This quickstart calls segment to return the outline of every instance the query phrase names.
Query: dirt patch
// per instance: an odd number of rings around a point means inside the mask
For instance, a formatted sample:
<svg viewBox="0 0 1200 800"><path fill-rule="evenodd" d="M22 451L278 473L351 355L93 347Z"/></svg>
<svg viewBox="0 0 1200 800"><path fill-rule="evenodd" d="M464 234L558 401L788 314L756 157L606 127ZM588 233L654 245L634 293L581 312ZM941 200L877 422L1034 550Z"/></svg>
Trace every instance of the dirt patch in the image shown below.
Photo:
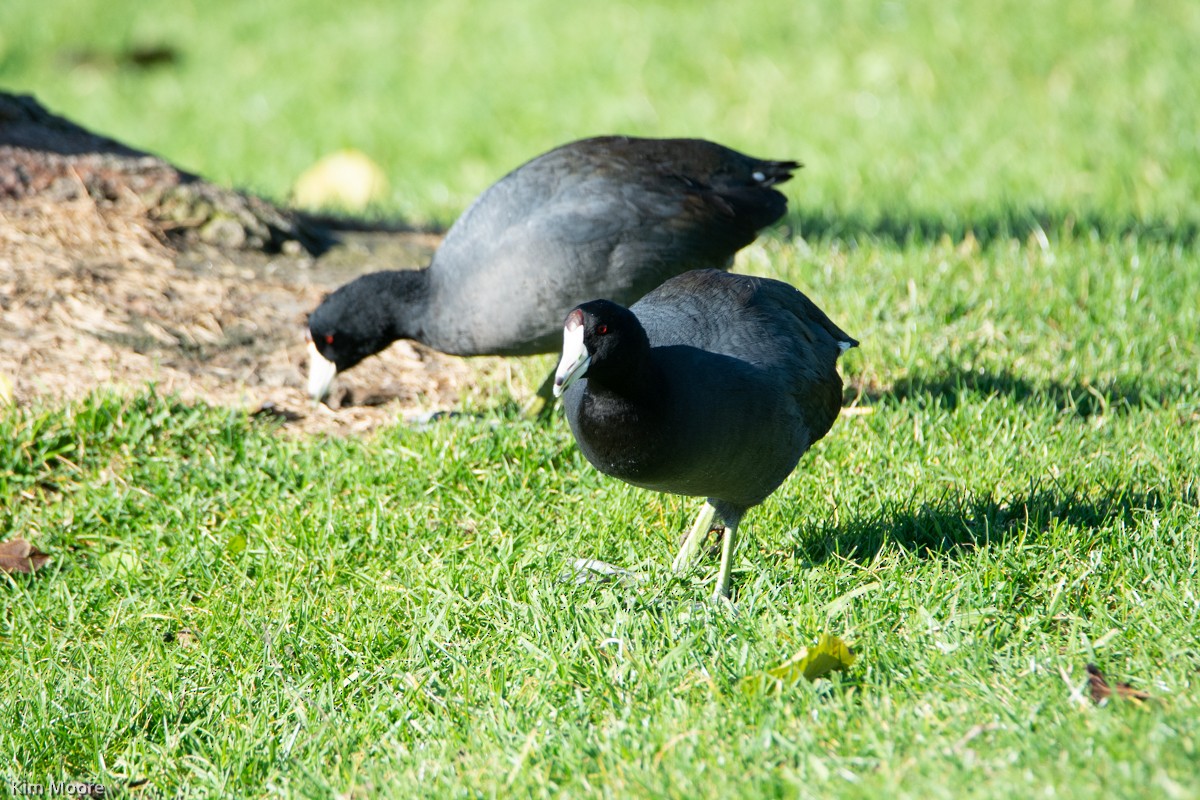
<svg viewBox="0 0 1200 800"><path fill-rule="evenodd" d="M8 381L15 404L70 400L101 388L134 393L152 382L159 391L209 403L274 413L295 431L363 432L400 418L456 407L484 386L495 387L508 372L501 359L458 359L404 341L340 377L332 407L312 405L305 393L304 319L327 291L355 275L375 269L413 267L426 263L439 237L412 231L328 232L258 200L205 184L150 156L75 129L60 119L42 140L36 136L37 121L7 113L0 94L0 380ZM181 185L202 187L199 193L182 196L171 190ZM222 205L232 197L232 214Z"/></svg>

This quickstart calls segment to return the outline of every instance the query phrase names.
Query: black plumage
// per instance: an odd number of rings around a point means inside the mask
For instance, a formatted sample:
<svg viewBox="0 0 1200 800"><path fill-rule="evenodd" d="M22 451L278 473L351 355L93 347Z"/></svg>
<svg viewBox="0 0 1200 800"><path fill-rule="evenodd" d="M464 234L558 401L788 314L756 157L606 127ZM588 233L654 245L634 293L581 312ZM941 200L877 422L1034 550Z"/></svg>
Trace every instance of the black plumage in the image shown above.
<svg viewBox="0 0 1200 800"><path fill-rule="evenodd" d="M451 228L427 269L370 273L337 289L309 316L311 394L325 396L336 371L344 371L399 339L413 339L446 353L461 355L528 355L556 350L563 315L575 304L600 296L629 304L674 275L693 268L728 268L736 251L753 241L760 229L779 219L786 210L786 197L771 187L790 178L797 162L758 160L717 144L697 139L646 139L612 136L577 141L557 148L516 169L481 194ZM549 395L549 380L539 394Z"/></svg>
<svg viewBox="0 0 1200 800"><path fill-rule="evenodd" d="M564 410L584 456L601 472L651 490L705 497L728 529L716 593L728 596L729 567L738 524L747 510L765 500L790 474L809 447L828 432L841 408L842 382L837 370L837 356L858 343L830 320L809 298L782 281L705 270L689 272L671 279L627 309L606 299L584 303L569 313L564 331L564 355L557 371L555 393L564 393ZM675 564L679 569L689 561L708 526L699 519Z"/></svg>

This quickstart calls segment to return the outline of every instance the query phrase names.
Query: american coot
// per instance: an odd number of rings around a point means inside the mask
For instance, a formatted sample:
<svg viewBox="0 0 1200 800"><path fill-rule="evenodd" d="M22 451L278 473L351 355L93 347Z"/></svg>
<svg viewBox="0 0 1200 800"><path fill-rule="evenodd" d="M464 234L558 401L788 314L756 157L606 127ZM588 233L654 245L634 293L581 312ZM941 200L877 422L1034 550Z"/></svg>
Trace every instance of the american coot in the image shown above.
<svg viewBox="0 0 1200 800"><path fill-rule="evenodd" d="M737 527L744 513L770 495L794 469L803 453L830 429L841 408L842 382L836 367L839 354L858 344L803 294L785 282L702 269L673 277L629 308L602 299L582 304L566 316L562 359L556 371L554 394L564 396L564 410L584 456L600 471L642 488L708 498L673 565L678 572L690 564L716 513L726 525L715 595L728 598Z"/></svg>
<svg viewBox="0 0 1200 800"><path fill-rule="evenodd" d="M331 293L309 317L309 392L317 399L325 398L336 373L350 368L399 339L412 339L454 355L526 355L556 351L563 315L577 303L601 296L629 304L668 278L695 267L728 268L736 251L753 241L758 230L782 217L787 198L771 187L790 178L798 162L758 160L709 141L694 139L645 139L611 136L582 140L559 147L523 165L486 190L452 226L427 269L388 271L364 275ZM553 374L538 392L549 400Z"/></svg>

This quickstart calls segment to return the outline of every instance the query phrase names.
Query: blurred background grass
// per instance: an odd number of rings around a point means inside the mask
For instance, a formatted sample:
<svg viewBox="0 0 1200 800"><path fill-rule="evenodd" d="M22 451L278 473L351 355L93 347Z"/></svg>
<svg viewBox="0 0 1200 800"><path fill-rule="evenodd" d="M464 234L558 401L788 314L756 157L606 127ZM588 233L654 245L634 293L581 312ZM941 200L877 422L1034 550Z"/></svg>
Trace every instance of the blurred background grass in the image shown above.
<svg viewBox="0 0 1200 800"><path fill-rule="evenodd" d="M538 0L486 3L445 0L434 4L377 0L268 2L186 1L152 6L133 0L7 0L0 12L0 87L35 94L54 111L217 180L285 200L293 180L320 155L344 147L360 148L381 165L392 185L380 211L422 222L449 223L481 189L521 162L566 140L601 133L705 136L764 157L798 157L807 168L788 188L796 218L818 234L863 224L870 230L962 231L975 217L1000 225L1045 210L1054 220L1077 216L1120 230L1193 225L1200 178L1200 85L1191 66L1200 36L1200 4L1187 0L1140 4L1131 0L979 3L893 2L798 3L785 0L568 4ZM134 62L157 49L163 58L141 66Z"/></svg>

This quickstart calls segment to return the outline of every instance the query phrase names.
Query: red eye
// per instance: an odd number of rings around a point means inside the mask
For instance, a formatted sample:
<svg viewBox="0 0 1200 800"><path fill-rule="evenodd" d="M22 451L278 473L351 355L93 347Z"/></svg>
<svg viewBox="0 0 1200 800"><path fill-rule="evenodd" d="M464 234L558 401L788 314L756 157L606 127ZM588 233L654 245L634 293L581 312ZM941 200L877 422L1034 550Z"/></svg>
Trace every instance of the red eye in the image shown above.
<svg viewBox="0 0 1200 800"><path fill-rule="evenodd" d="M325 343L328 345L332 345L334 341L334 336L331 334L327 334L324 338Z"/></svg>
<svg viewBox="0 0 1200 800"><path fill-rule="evenodd" d="M607 334L609 329L607 325L602 323L596 327L595 332L599 335L603 335Z"/></svg>

